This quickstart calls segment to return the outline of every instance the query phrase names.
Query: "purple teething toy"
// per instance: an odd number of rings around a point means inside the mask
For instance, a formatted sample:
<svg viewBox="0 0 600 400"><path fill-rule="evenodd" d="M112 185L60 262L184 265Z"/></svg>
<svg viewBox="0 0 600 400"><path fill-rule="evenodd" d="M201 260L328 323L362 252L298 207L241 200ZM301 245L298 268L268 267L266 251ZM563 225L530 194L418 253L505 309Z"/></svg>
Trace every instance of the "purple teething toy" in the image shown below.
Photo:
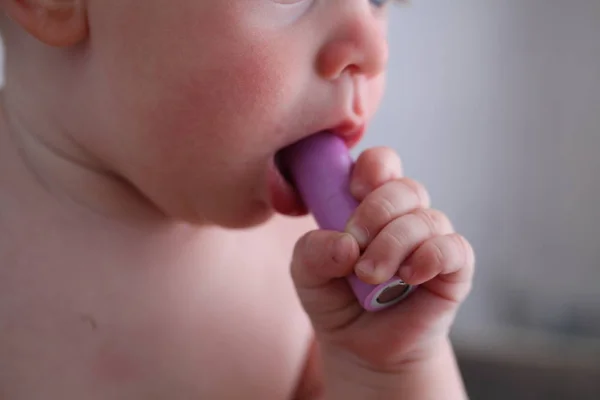
<svg viewBox="0 0 600 400"><path fill-rule="evenodd" d="M349 187L351 170L354 162L343 140L331 133L321 132L304 139L284 150L281 156L281 160L284 167L289 174L306 205L314 217L317 223L322 229L343 231L348 220L358 204L357 200L350 194ZM397 277L379 285L371 285L363 282L353 273L348 280L357 298L366 311L377 311L397 303L406 297L413 288Z"/></svg>

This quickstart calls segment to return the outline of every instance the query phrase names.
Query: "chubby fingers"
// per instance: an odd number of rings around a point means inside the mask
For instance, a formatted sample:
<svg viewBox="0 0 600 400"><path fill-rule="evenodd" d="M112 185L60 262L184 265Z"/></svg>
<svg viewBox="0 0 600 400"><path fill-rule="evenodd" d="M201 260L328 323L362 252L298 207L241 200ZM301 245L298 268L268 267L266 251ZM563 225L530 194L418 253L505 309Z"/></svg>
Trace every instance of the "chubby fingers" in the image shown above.
<svg viewBox="0 0 600 400"><path fill-rule="evenodd" d="M397 179L403 177L403 170L401 161L396 152L392 149L388 147L375 147L366 150L359 155L354 165L351 178L350 190L353 196L362 201L369 193L391 180Z"/></svg>
<svg viewBox="0 0 600 400"><path fill-rule="evenodd" d="M448 218L442 212L432 209L424 209L420 208L394 219L382 228L380 232L374 237L367 247L355 268L356 274L367 283L376 284L384 282L397 274L404 280L406 273L401 266L404 262L421 244L434 237L453 233L453 228Z"/></svg>
<svg viewBox="0 0 600 400"><path fill-rule="evenodd" d="M350 234L321 230L316 230L308 233L299 239L294 249L291 270L292 277L299 297L305 310L318 331L330 331L344 325L362 311L360 306L344 278L352 273L355 264L359 257L360 251L355 239Z"/></svg>
<svg viewBox="0 0 600 400"><path fill-rule="evenodd" d="M455 302L462 302L470 292L475 265L475 258L474 251L470 243L462 235L455 233L438 236L429 239L422 243L406 261L400 271L402 279L411 284L418 285L424 284L430 291L448 300Z"/></svg>
<svg viewBox="0 0 600 400"><path fill-rule="evenodd" d="M354 236L362 249L366 248L369 244L380 232L386 225L395 219L421 208L428 208L430 205L430 198L425 188L417 182L408 178L402 178L389 181L382 185L366 196L356 209L346 226L346 231Z"/></svg>
<svg viewBox="0 0 600 400"><path fill-rule="evenodd" d="M291 268L292 278L298 288L319 288L329 283L332 279L344 277L350 274L359 256L359 248L355 239L350 234L324 230L314 230L303 235L296 243L293 253Z"/></svg>

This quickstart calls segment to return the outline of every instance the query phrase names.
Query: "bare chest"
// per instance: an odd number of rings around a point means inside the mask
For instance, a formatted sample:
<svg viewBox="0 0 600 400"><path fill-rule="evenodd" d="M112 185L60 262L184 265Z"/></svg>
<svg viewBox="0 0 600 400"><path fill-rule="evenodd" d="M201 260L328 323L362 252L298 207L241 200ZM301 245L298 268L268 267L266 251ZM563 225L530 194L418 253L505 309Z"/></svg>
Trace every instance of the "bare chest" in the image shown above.
<svg viewBox="0 0 600 400"><path fill-rule="evenodd" d="M96 230L85 232L75 228L33 229L27 234L4 235L0 248L0 347L0 398L9 400L58 398L65 399L170 399L241 398L284 399L290 397L301 371L310 333L309 324L298 303L289 275L289 259L298 232L290 231L288 226L285 234L276 234L277 228L241 233L225 233L179 247L159 236L140 241Z"/></svg>

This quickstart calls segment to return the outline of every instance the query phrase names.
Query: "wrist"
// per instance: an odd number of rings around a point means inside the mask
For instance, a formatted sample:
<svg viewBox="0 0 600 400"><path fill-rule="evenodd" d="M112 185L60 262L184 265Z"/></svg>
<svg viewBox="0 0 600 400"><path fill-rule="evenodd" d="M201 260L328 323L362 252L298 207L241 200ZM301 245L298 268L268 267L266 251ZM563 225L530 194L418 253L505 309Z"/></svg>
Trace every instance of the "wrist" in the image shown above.
<svg viewBox="0 0 600 400"><path fill-rule="evenodd" d="M346 400L359 399L363 400L384 398L388 400L403 399L409 398L413 400L444 398L450 400L465 400L467 397L454 355L452 347L447 338L431 346L431 351L407 360L391 369L376 369L367 367L359 362L355 362L347 357L322 354L325 370L325 400L332 400L342 399Z"/></svg>

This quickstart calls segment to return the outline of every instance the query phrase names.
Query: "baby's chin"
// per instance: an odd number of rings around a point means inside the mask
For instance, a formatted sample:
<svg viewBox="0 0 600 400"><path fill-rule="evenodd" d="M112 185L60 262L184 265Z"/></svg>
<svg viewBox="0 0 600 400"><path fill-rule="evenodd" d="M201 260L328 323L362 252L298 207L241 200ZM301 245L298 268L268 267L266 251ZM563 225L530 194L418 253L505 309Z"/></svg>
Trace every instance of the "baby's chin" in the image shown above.
<svg viewBox="0 0 600 400"><path fill-rule="evenodd" d="M259 226L267 223L277 214L265 195L256 190L251 185L236 185L231 187L223 186L216 187L212 185L196 185L196 190L188 190L194 187L191 182L185 183L180 181L175 185L167 183L155 188L152 193L146 193L147 197L162 214L168 219L178 221L196 226L217 226L228 229L247 229Z"/></svg>
<svg viewBox="0 0 600 400"><path fill-rule="evenodd" d="M277 215L268 202L257 200L249 200L244 203L236 202L228 206L224 205L221 207L217 206L211 214L212 222L216 225L230 229L248 229L260 226L267 223Z"/></svg>

